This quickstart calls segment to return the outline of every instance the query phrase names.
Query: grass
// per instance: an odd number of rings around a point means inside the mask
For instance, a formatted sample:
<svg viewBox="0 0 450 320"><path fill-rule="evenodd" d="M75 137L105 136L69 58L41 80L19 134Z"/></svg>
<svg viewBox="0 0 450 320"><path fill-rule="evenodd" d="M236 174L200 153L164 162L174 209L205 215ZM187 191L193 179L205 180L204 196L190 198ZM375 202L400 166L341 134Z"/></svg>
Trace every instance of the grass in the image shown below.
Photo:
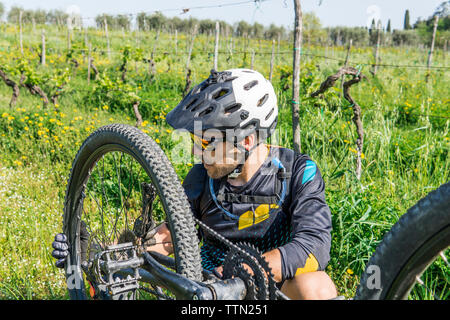
<svg viewBox="0 0 450 320"><path fill-rule="evenodd" d="M448 71L433 70L429 82L425 83L425 70L418 68L380 68L376 77L371 76L372 48L354 48L349 60L360 63L367 79L351 89L351 94L361 106L365 135L362 179L358 181L354 175L355 157L355 135L351 112L346 101L341 100L339 88L332 89L320 99L307 98L327 76L337 71L341 62L306 55L302 57L301 82L301 124L302 152L308 154L317 164L326 182L327 200L332 212L333 227L331 257L327 270L344 296L352 298L367 261L384 235L406 210L429 192L448 181L449 165L449 128ZM0 84L0 250L3 258L0 264L0 299L67 299L62 270L56 270L50 255L53 236L62 229L62 213L65 188L72 162L79 147L86 137L98 127L111 123L128 123L134 125L135 120L130 105L120 97L108 95L95 95L86 80L87 66L83 59L84 34L75 32L72 43L80 67L70 81L57 106L42 107L42 101L22 89L17 106L12 109L8 107L11 91L4 84ZM150 81L148 66L140 62L130 62L127 77L132 90L141 98L140 110L145 121L141 129L159 143L169 157L176 144L171 139L173 131L165 124L164 117L179 101L184 84L184 71L188 39L185 35L179 35L178 56L174 55L173 36L162 33L157 47L155 79ZM147 57L152 50L154 34L111 32L111 58L97 50L93 53L95 65L117 84L122 45L138 43ZM36 52L27 48L39 45L40 36L25 29L26 56L39 74L47 75L69 66L64 56L66 51L65 32L47 27L48 66L39 66ZM280 75L291 70L291 54L277 55L273 80L279 103L279 125L271 143L291 147L291 89L284 91ZM212 44L203 36L197 36L192 65L194 85L206 77L212 65ZM425 65L426 52L415 48L382 48L382 63L397 65ZM227 54L227 39L223 39L219 64L221 69L250 66L250 54L243 55L243 39L236 38L234 55ZM18 37L13 25L2 25L5 31L0 40L0 58L13 68L18 54ZM250 45L256 52L255 69L268 76L270 61L271 42L251 40ZM305 48L306 53L344 59L346 52L344 47L327 48L313 46ZM106 42L101 32L91 30L88 35L95 49L106 49ZM174 167L182 181L191 165L174 163ZM444 56L438 51L434 59L436 65L445 65ZM280 52L289 52L288 44L282 42Z"/></svg>

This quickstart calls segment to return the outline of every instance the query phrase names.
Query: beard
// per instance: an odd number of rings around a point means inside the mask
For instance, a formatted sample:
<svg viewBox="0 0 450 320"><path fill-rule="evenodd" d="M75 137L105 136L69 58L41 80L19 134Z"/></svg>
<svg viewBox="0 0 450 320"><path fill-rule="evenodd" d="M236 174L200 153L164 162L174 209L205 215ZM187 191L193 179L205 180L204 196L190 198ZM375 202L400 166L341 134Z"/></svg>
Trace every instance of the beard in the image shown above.
<svg viewBox="0 0 450 320"><path fill-rule="evenodd" d="M235 164L222 164L220 165L204 165L204 166L207 171L208 176L212 178L213 179L219 179L224 177L234 171L234 169L238 166Z"/></svg>

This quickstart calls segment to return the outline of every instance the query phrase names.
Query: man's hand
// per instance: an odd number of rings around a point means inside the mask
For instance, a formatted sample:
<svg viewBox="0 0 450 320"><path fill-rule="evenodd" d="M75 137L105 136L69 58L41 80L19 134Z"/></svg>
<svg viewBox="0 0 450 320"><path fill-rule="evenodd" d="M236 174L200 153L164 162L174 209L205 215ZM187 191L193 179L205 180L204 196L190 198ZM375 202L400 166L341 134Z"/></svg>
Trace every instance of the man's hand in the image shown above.
<svg viewBox="0 0 450 320"><path fill-rule="evenodd" d="M268 263L272 273L275 281L279 283L282 279L281 270L281 254L279 250L278 249L274 249L270 251L263 254L263 256L266 260ZM223 267L222 265L217 267L214 270L214 274L215 274L221 278L223 274ZM243 264L244 269L251 275L253 276L253 272L251 268L246 264Z"/></svg>
<svg viewBox="0 0 450 320"><path fill-rule="evenodd" d="M272 250L267 252L263 254L263 255L268 263L270 268L273 275L273 277L276 282L280 282L282 280L281 259L281 254L279 250L280 249L274 249Z"/></svg>
<svg viewBox="0 0 450 320"><path fill-rule="evenodd" d="M223 275L223 266L221 265L217 267L213 270L213 274L217 277L221 279L222 279Z"/></svg>
<svg viewBox="0 0 450 320"><path fill-rule="evenodd" d="M58 233L60 234L56 234L54 241L52 244L53 250L52 255L55 259L59 259L55 262L55 266L59 268L64 268L67 256L68 256L69 252L69 248L66 235L62 233Z"/></svg>

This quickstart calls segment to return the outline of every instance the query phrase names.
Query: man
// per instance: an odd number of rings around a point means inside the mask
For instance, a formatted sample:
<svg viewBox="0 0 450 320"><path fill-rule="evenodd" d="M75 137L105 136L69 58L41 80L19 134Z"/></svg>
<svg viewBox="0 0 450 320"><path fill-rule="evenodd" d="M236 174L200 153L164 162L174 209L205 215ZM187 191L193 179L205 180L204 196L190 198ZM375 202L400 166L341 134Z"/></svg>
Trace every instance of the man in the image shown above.
<svg viewBox="0 0 450 320"><path fill-rule="evenodd" d="M317 167L305 154L295 154L292 150L267 145L263 142L275 131L278 115L277 99L271 83L256 71L245 69L233 69L222 72L211 71L210 77L194 88L166 117L167 123L176 129L189 131L194 143L193 153L203 161L191 169L183 182L183 186L190 202L194 215L205 224L234 243L245 242L253 245L263 253L282 292L292 299L332 299L338 295L332 281L324 271L329 260L331 221L330 211L325 200L323 180ZM203 242L201 249L202 267L221 275L223 261L228 248L205 230L199 229ZM166 225L162 223L155 236L157 244L146 249L168 255L172 252L170 232Z"/></svg>

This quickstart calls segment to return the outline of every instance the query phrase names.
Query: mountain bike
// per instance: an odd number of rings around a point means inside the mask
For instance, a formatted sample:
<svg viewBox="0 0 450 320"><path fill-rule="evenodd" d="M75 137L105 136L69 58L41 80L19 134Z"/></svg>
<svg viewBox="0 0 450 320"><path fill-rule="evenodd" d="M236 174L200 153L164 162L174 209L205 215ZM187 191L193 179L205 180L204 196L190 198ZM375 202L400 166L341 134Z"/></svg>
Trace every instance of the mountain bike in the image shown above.
<svg viewBox="0 0 450 320"><path fill-rule="evenodd" d="M68 291L71 299L144 299L243 300L288 299L277 287L267 263L256 248L244 243L232 243L194 217L180 181L168 158L156 142L137 128L121 124L113 124L99 128L84 141L73 162L68 182L64 204L63 231L67 235L70 249L65 268ZM450 187L447 183L426 197L408 211L386 236L367 265L354 299L406 299L414 284L422 273L436 257L442 258L437 269L447 273L433 285L435 298L448 299L449 269L447 257L450 240ZM223 266L223 278L201 267L198 228L204 228L229 248ZM145 249L155 243L153 236L161 223L167 224L171 234L172 256L165 256Z"/></svg>

